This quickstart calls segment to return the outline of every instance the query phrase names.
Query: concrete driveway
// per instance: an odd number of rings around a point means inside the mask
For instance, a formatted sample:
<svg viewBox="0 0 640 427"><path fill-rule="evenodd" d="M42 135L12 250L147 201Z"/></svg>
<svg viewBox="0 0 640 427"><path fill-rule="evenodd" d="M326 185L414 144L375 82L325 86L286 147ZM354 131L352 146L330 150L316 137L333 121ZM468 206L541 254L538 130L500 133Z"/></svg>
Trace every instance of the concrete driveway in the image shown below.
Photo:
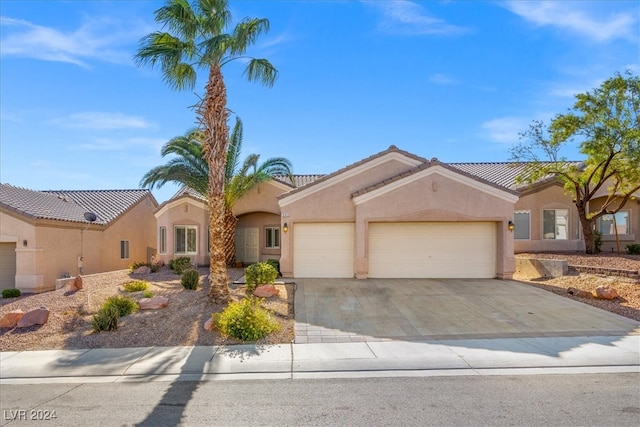
<svg viewBox="0 0 640 427"><path fill-rule="evenodd" d="M481 279L298 279L295 297L295 343L365 342L396 340L411 341L461 339L603 336L621 336L639 333L640 323L540 289L513 281Z"/></svg>

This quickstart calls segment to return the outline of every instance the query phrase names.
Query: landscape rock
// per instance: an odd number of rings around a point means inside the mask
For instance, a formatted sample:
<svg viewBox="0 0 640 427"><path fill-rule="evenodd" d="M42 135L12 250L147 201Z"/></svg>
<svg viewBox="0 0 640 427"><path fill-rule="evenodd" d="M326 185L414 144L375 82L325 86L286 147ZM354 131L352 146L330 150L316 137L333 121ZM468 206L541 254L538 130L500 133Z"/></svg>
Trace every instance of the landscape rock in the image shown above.
<svg viewBox="0 0 640 427"><path fill-rule="evenodd" d="M210 318L204 323L204 329L208 331L212 330L213 328L213 320L214 319Z"/></svg>
<svg viewBox="0 0 640 427"><path fill-rule="evenodd" d="M617 293L616 289L612 288L611 287L602 285L603 286L598 286L592 293L594 297L608 300L612 300L618 297L618 293Z"/></svg>
<svg viewBox="0 0 640 427"><path fill-rule="evenodd" d="M142 298L139 302L140 309L144 310L147 309L157 309L164 308L168 306L169 300L167 297L159 296L155 296L151 298Z"/></svg>
<svg viewBox="0 0 640 427"><path fill-rule="evenodd" d="M17 323L17 328L23 328L30 327L36 325L44 325L48 320L49 314L49 310L45 307L40 307L40 308L26 312Z"/></svg>
<svg viewBox="0 0 640 427"><path fill-rule="evenodd" d="M258 297L264 298L268 298L274 296L279 295L279 290L273 285L261 285L263 286L258 286L254 291L254 295Z"/></svg>
<svg viewBox="0 0 640 427"><path fill-rule="evenodd" d="M0 328L12 328L16 327L19 321L20 321L24 314L23 310L18 309L5 314L0 320Z"/></svg>
<svg viewBox="0 0 640 427"><path fill-rule="evenodd" d="M72 283L70 285L70 289L73 291L77 291L82 289L83 287L83 280L81 276L79 275L77 276L76 276Z"/></svg>
<svg viewBox="0 0 640 427"><path fill-rule="evenodd" d="M135 274L150 274L151 272L151 268L147 266L141 266L132 272Z"/></svg>

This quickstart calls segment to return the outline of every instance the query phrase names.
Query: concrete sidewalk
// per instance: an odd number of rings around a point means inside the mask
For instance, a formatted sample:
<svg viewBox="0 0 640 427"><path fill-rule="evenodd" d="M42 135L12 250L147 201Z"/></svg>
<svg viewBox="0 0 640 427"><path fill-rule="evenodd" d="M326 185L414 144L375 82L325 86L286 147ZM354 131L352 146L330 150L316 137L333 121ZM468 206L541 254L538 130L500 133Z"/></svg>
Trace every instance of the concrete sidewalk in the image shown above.
<svg viewBox="0 0 640 427"><path fill-rule="evenodd" d="M0 352L0 384L17 384L67 382L110 382L121 381L245 379L285 379L354 376L455 375L478 375L521 372L536 373L565 372L569 370L585 372L640 372L640 335L616 336L519 338L453 340L434 340L415 342L404 341L292 344L261 346L249 345L209 347L165 347L109 349Z"/></svg>

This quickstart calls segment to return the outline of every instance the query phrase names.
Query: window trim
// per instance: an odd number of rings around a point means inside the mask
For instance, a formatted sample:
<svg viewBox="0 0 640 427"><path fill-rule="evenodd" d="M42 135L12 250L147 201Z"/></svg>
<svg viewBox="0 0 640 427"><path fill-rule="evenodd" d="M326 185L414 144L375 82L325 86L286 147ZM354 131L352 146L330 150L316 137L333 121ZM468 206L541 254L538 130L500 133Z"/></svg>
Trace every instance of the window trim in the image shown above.
<svg viewBox="0 0 640 427"><path fill-rule="evenodd" d="M281 249L281 232L279 226L266 226L265 231L264 238L265 236L264 245L265 249L274 250ZM276 240L277 245L272 246L268 246L268 242L269 240L268 236L270 231L274 232L274 236L272 236L271 240Z"/></svg>
<svg viewBox="0 0 640 427"><path fill-rule="evenodd" d="M541 234L542 240L567 240L571 240L570 231L570 218L571 210L565 206L561 208L543 208L541 218ZM566 217L566 238L560 239L557 236L557 230L555 225L557 222L557 210L563 210L567 212ZM554 238L549 238L545 237L545 211L554 211L554 228L556 228L554 231Z"/></svg>
<svg viewBox="0 0 640 427"><path fill-rule="evenodd" d="M165 226L160 226L158 230L158 253L162 254L166 254L167 252L167 227Z"/></svg>
<svg viewBox="0 0 640 427"><path fill-rule="evenodd" d="M130 259L130 241L128 240L120 240L120 259Z"/></svg>
<svg viewBox="0 0 640 427"><path fill-rule="evenodd" d="M596 230L600 232L600 222L604 216L610 215L613 216L623 212L627 214L627 218L626 225L627 229L625 233L616 233L619 235L629 235L633 233L632 227L631 214L631 209L622 209L614 214L606 214L597 218L596 223ZM615 236L616 234L615 232L610 234L601 233L602 236ZM618 225L617 221L615 225Z"/></svg>
<svg viewBox="0 0 640 427"><path fill-rule="evenodd" d="M179 224L174 226L174 240L173 251L175 255L198 255L198 225L185 225ZM185 252L177 252L177 245L178 241L177 236L177 229L185 229L185 242L184 240ZM188 230L191 229L195 230L195 251L188 251Z"/></svg>
<svg viewBox="0 0 640 427"><path fill-rule="evenodd" d="M514 226L517 226L517 222L515 216L519 214L527 214L528 216L527 226L528 228L527 233L528 237L524 238L520 238L516 237L516 229L514 229L514 240L522 241L531 240L531 211L529 210L518 210L514 212Z"/></svg>

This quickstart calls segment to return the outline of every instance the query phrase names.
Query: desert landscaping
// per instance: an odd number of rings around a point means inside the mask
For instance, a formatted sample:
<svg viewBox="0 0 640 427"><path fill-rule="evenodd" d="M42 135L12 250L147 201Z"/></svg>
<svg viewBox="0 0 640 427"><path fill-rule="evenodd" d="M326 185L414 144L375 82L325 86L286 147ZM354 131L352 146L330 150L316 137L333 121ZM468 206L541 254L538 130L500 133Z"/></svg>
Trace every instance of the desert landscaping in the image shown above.
<svg viewBox="0 0 640 427"><path fill-rule="evenodd" d="M50 313L46 324L20 328L0 328L0 351L60 349L146 347L239 344L239 340L223 336L215 330L207 330L203 327L212 313L221 311L224 307L215 305L208 298L207 268L199 268L200 284L196 290L187 290L181 286L180 277L167 267L162 267L158 272L145 274L133 274L128 271L119 271L83 277L83 289L72 290L69 286L45 293L0 299L0 318L16 309L25 312L46 306ZM519 254L523 257L566 259L569 265L576 265L635 271L636 277L621 277L598 274L572 273L563 277L554 278L514 277L516 281L541 288L567 298L571 298L626 317L640 321L640 281L637 276L640 265L640 255L606 255L591 256L572 254ZM139 310L121 318L117 330L94 333L91 324L92 317L107 298L116 295L126 295L139 302L143 297L142 292L125 292L123 285L133 280L143 280L149 283L148 291L154 295L169 298L169 304L166 308ZM261 340L257 344L287 343L293 341L293 305L295 284L278 284L279 295L263 299L263 305L281 325L281 329ZM246 294L245 286L234 282L245 274L242 268L231 268L227 271L233 300L241 300ZM569 288L585 291L588 295L599 286L609 286L617 291L618 297L612 300L568 294Z"/></svg>

